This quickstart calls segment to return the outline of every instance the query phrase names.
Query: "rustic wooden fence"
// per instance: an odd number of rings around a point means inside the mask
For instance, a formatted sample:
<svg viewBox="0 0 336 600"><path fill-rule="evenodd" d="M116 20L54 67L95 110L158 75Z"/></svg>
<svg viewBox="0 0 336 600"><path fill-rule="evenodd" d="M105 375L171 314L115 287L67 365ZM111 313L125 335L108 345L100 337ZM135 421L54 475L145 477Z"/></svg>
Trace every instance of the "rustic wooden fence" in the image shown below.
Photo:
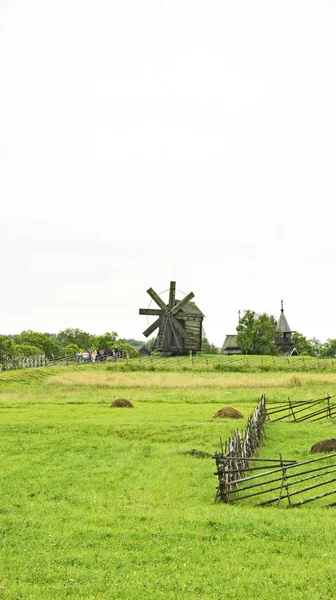
<svg viewBox="0 0 336 600"><path fill-rule="evenodd" d="M26 368L38 367L42 367L46 365L46 358L44 353L39 355L27 356L20 356L13 358L5 360L3 364L3 370L8 370Z"/></svg>
<svg viewBox="0 0 336 600"><path fill-rule="evenodd" d="M148 369L151 370L156 369L160 370L191 369L207 371L215 370L228 372L271 371L280 371L293 372L297 373L307 371L322 371L326 370L330 371L334 371L336 367L336 360L332 359L324 359L309 357L290 357L256 356L241 355L235 356L224 356L219 354L205 355L200 353L190 356L161 357L156 355L145 357L130 358L124 357L113 363L114 367L121 362L129 363L130 368L144 370ZM46 361L46 366L57 365L69 365L73 364L77 361L76 356L65 356L63 355ZM22 367L18 362L18 366L8 366L8 368L27 368L27 366L41 366L38 364L26 365L24 362ZM5 369L5 364L1 366Z"/></svg>
<svg viewBox="0 0 336 600"><path fill-rule="evenodd" d="M307 420L316 421L326 418L331 418L336 417L336 402L331 400L336 396L328 396L315 400L293 401L289 397L287 401L279 402L274 402L267 407L267 416L270 421L274 422L287 420L286 421L302 422Z"/></svg>
<svg viewBox="0 0 336 600"><path fill-rule="evenodd" d="M206 354L198 353L191 356L161 356L156 354L130 359L129 363L135 366L140 364L142 369L154 367L158 369L193 368L203 370L234 371L240 372L259 371L282 371L300 373L300 372L319 371L334 371L336 367L336 359L312 357L283 357L265 356L235 355L230 356L218 354L204 355Z"/></svg>
<svg viewBox="0 0 336 600"><path fill-rule="evenodd" d="M278 467L274 464L267 467L264 463L263 467L254 467L242 471L241 476L231 481L225 485L225 492L224 501L232 503L251 500L252 505L257 497L257 506L267 506L273 504L279 505L284 504L289 508L299 507L308 503L326 498L336 493L336 462L331 460L336 458L336 453L300 462L290 461L284 461L280 455ZM311 496L311 492L319 488L325 488L321 493ZM258 468L262 469L262 473L244 475ZM323 506L329 507L336 506L335 502ZM259 503L260 496L267 497ZM309 481L313 481L309 485L305 483Z"/></svg>
<svg viewBox="0 0 336 600"><path fill-rule="evenodd" d="M259 401L256 410L249 418L245 430L240 431L238 430L223 444L221 439L221 451L213 456L216 461L217 472L219 483L217 487L216 500L227 502L232 481L241 478L246 470L251 469L249 460L250 461L260 445L264 436L264 426L267 414L266 407L266 398L263 394Z"/></svg>
<svg viewBox="0 0 336 600"><path fill-rule="evenodd" d="M335 416L334 405L330 403L331 396L316 400L276 403L281 406L270 410L266 405L266 396L260 398L256 411L250 416L245 431L237 431L223 444L221 439L221 450L213 456L216 462L218 482L216 489L216 501L228 503L235 503L243 500L254 504L257 497L257 506L282 505L286 502L287 507L297 507L336 494L336 453L300 462L293 460L284 459L280 453L278 458L272 459L265 459L255 456L265 436L265 422L271 415L275 416L274 421L278 421L290 418L298 422L306 420L318 420L327 416ZM311 496L311 491L319 488L324 488L319 494ZM323 506L336 506L335 502ZM260 495L265 498L259 503ZM313 480L308 486L305 482Z"/></svg>

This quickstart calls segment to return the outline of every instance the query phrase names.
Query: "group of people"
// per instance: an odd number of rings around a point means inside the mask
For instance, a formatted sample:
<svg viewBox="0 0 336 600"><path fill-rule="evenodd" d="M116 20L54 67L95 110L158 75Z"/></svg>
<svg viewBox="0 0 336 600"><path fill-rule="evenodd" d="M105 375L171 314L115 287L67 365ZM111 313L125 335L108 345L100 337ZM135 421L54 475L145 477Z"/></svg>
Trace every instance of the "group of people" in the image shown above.
<svg viewBox="0 0 336 600"><path fill-rule="evenodd" d="M116 360L122 357L122 348L118 347L108 351L101 349L103 350L89 350L82 352L77 352L77 362L78 364L82 362L87 363L91 362L93 363L101 361L106 360L108 356L109 356Z"/></svg>

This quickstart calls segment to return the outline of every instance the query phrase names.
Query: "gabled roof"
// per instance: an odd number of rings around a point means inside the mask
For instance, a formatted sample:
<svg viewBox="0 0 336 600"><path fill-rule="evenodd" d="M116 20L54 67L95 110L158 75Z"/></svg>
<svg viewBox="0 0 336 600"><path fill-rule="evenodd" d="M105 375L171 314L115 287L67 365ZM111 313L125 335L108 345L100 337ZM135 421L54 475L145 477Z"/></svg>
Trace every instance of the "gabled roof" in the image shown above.
<svg viewBox="0 0 336 600"><path fill-rule="evenodd" d="M281 299L281 311L279 319L277 325L276 330L277 332L288 333L292 332L292 331L289 326L288 322L285 316L283 306L283 302Z"/></svg>
<svg viewBox="0 0 336 600"><path fill-rule="evenodd" d="M205 316L201 311L196 305L194 302L189 302L182 306L182 307L179 312L175 314L177 318L180 311L181 312L187 314L191 316L196 316L203 317ZM178 300L176 300L177 304Z"/></svg>
<svg viewBox="0 0 336 600"><path fill-rule="evenodd" d="M147 349L145 345L144 345L137 351L139 352L141 356L150 356L151 354L151 352Z"/></svg>
<svg viewBox="0 0 336 600"><path fill-rule="evenodd" d="M223 349L230 348L239 348L237 341L237 335L226 335L226 337L223 345Z"/></svg>

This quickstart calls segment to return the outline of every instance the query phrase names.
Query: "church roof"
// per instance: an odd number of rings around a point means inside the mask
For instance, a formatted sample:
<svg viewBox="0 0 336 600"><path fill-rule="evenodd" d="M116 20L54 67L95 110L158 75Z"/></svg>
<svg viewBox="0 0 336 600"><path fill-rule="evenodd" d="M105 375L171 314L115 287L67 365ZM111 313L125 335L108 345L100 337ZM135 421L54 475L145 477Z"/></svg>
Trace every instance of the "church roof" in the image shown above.
<svg viewBox="0 0 336 600"><path fill-rule="evenodd" d="M237 334L233 335L226 335L222 349L222 351L236 350L235 354L236 353L242 353L241 349L238 344L237 339Z"/></svg>
<svg viewBox="0 0 336 600"><path fill-rule="evenodd" d="M277 324L276 331L284 333L289 333L292 331L289 326L288 322L285 316L283 306L283 302L281 299L281 311L279 319Z"/></svg>
<svg viewBox="0 0 336 600"><path fill-rule="evenodd" d="M224 340L223 348L234 348L239 347L237 341L237 335L226 335L225 342Z"/></svg>

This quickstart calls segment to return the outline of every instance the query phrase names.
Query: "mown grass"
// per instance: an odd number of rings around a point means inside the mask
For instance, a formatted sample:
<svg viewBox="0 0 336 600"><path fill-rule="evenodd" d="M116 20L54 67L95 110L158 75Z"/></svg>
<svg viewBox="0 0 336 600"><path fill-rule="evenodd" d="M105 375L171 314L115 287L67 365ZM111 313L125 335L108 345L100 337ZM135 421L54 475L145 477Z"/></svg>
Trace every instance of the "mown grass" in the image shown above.
<svg viewBox="0 0 336 600"><path fill-rule="evenodd" d="M183 373L115 373L94 365L88 367L41 369L0 374L0 553L0 598L19 599L79 598L84 599L249 599L302 599L333 598L336 586L335 509L325 509L313 504L297 509L255 508L248 502L230 506L214 504L216 482L214 461L208 458L198 459L184 452L195 448L211 454L218 449L219 441L246 422L212 418L219 407L228 404L237 408L247 417L264 391L271 400L293 398L313 398L335 393L335 378L330 374L254 373L243 375L220 373L207 374ZM274 457L280 450L285 458L308 459L311 445L322 438L335 436L335 422L323 421L318 423L272 423L267 426L267 442L261 455ZM109 404L120 395L133 401L135 409L110 409Z"/></svg>

